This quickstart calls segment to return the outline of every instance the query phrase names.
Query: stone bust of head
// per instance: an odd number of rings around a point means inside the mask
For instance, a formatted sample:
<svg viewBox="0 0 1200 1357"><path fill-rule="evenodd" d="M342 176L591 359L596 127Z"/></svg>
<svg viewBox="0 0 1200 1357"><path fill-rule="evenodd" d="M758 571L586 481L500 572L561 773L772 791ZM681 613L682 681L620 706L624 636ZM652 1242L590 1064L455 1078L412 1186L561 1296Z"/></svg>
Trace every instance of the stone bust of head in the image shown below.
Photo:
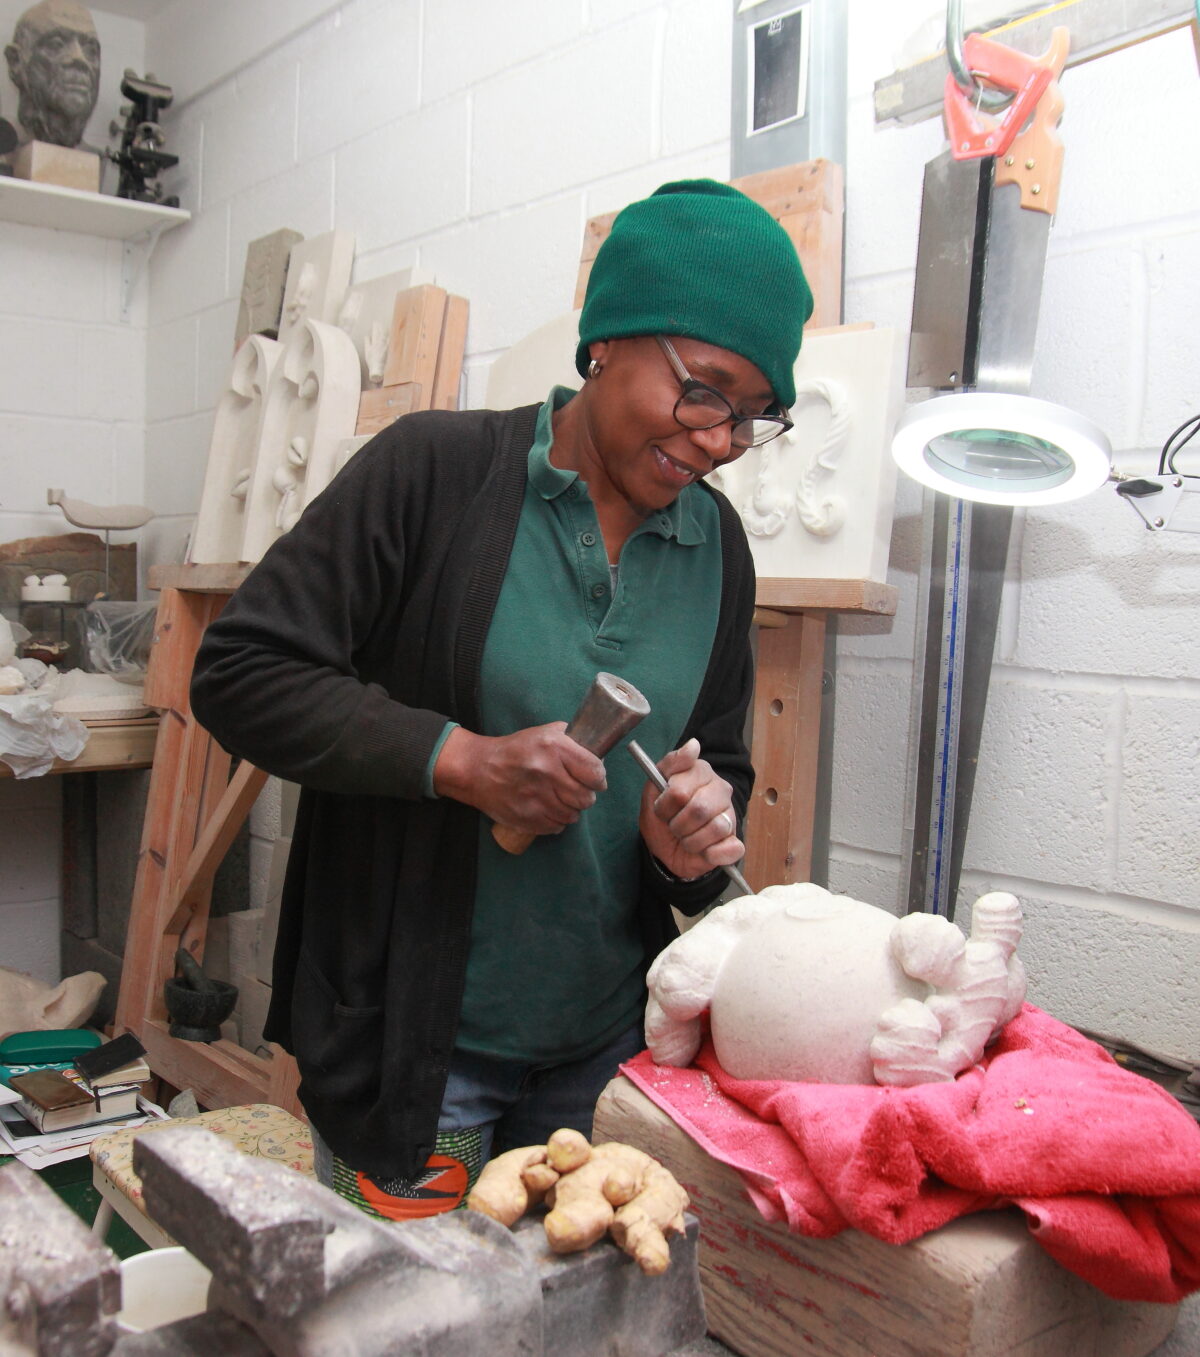
<svg viewBox="0 0 1200 1357"><path fill-rule="evenodd" d="M90 12L76 0L41 0L21 14L5 52L10 78L20 93L17 113L21 141L38 140L66 147L78 147L97 100L100 71L100 45Z"/></svg>

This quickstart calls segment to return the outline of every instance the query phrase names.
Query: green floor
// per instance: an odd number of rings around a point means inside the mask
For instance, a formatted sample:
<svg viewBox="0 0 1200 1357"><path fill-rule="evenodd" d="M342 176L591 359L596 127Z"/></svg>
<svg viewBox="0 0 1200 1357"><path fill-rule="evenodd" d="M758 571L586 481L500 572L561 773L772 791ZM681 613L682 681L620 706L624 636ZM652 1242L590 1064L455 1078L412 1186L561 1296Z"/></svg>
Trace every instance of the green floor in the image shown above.
<svg viewBox="0 0 1200 1357"><path fill-rule="evenodd" d="M92 1165L89 1157L85 1155L47 1168L38 1172L40 1177L90 1228L100 1203L100 1196L92 1185ZM146 1250L149 1246L114 1212L106 1241L109 1248L121 1259ZM0 1166L12 1162L11 1156L0 1156Z"/></svg>

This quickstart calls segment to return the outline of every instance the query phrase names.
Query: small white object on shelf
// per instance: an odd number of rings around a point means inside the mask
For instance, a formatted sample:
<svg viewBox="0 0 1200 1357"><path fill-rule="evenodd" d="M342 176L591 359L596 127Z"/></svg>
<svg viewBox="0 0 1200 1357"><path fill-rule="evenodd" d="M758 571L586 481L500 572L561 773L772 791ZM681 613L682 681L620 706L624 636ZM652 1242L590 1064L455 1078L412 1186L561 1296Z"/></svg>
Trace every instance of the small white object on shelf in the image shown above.
<svg viewBox="0 0 1200 1357"><path fill-rule="evenodd" d="M70 602L71 596L69 583L65 575L55 573L42 576L32 574L24 578L21 588L21 601L31 603L47 603Z"/></svg>

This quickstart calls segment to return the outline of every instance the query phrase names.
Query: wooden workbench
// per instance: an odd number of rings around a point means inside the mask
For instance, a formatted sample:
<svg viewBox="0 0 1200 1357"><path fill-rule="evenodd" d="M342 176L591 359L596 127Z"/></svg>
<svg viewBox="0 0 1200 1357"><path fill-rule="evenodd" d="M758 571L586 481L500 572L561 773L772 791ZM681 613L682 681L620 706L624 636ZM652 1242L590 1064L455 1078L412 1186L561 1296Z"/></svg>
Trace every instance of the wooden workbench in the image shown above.
<svg viewBox="0 0 1200 1357"><path fill-rule="evenodd" d="M112 771L146 768L152 765L159 723L157 714L144 717L124 720L84 721L89 733L88 743L75 760L56 759L47 774ZM7 764L0 761L0 778L15 776Z"/></svg>

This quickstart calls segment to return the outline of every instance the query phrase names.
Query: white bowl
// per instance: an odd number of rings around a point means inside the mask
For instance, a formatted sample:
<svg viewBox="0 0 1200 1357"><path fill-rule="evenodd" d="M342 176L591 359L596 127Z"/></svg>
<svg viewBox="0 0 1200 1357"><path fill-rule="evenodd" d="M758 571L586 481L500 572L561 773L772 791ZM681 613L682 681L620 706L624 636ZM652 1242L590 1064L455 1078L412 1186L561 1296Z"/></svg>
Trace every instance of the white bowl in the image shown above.
<svg viewBox="0 0 1200 1357"><path fill-rule="evenodd" d="M120 1265L122 1278L122 1307L116 1316L118 1324L127 1332L140 1332L156 1328L205 1311L211 1272L182 1246L147 1250L123 1260Z"/></svg>

